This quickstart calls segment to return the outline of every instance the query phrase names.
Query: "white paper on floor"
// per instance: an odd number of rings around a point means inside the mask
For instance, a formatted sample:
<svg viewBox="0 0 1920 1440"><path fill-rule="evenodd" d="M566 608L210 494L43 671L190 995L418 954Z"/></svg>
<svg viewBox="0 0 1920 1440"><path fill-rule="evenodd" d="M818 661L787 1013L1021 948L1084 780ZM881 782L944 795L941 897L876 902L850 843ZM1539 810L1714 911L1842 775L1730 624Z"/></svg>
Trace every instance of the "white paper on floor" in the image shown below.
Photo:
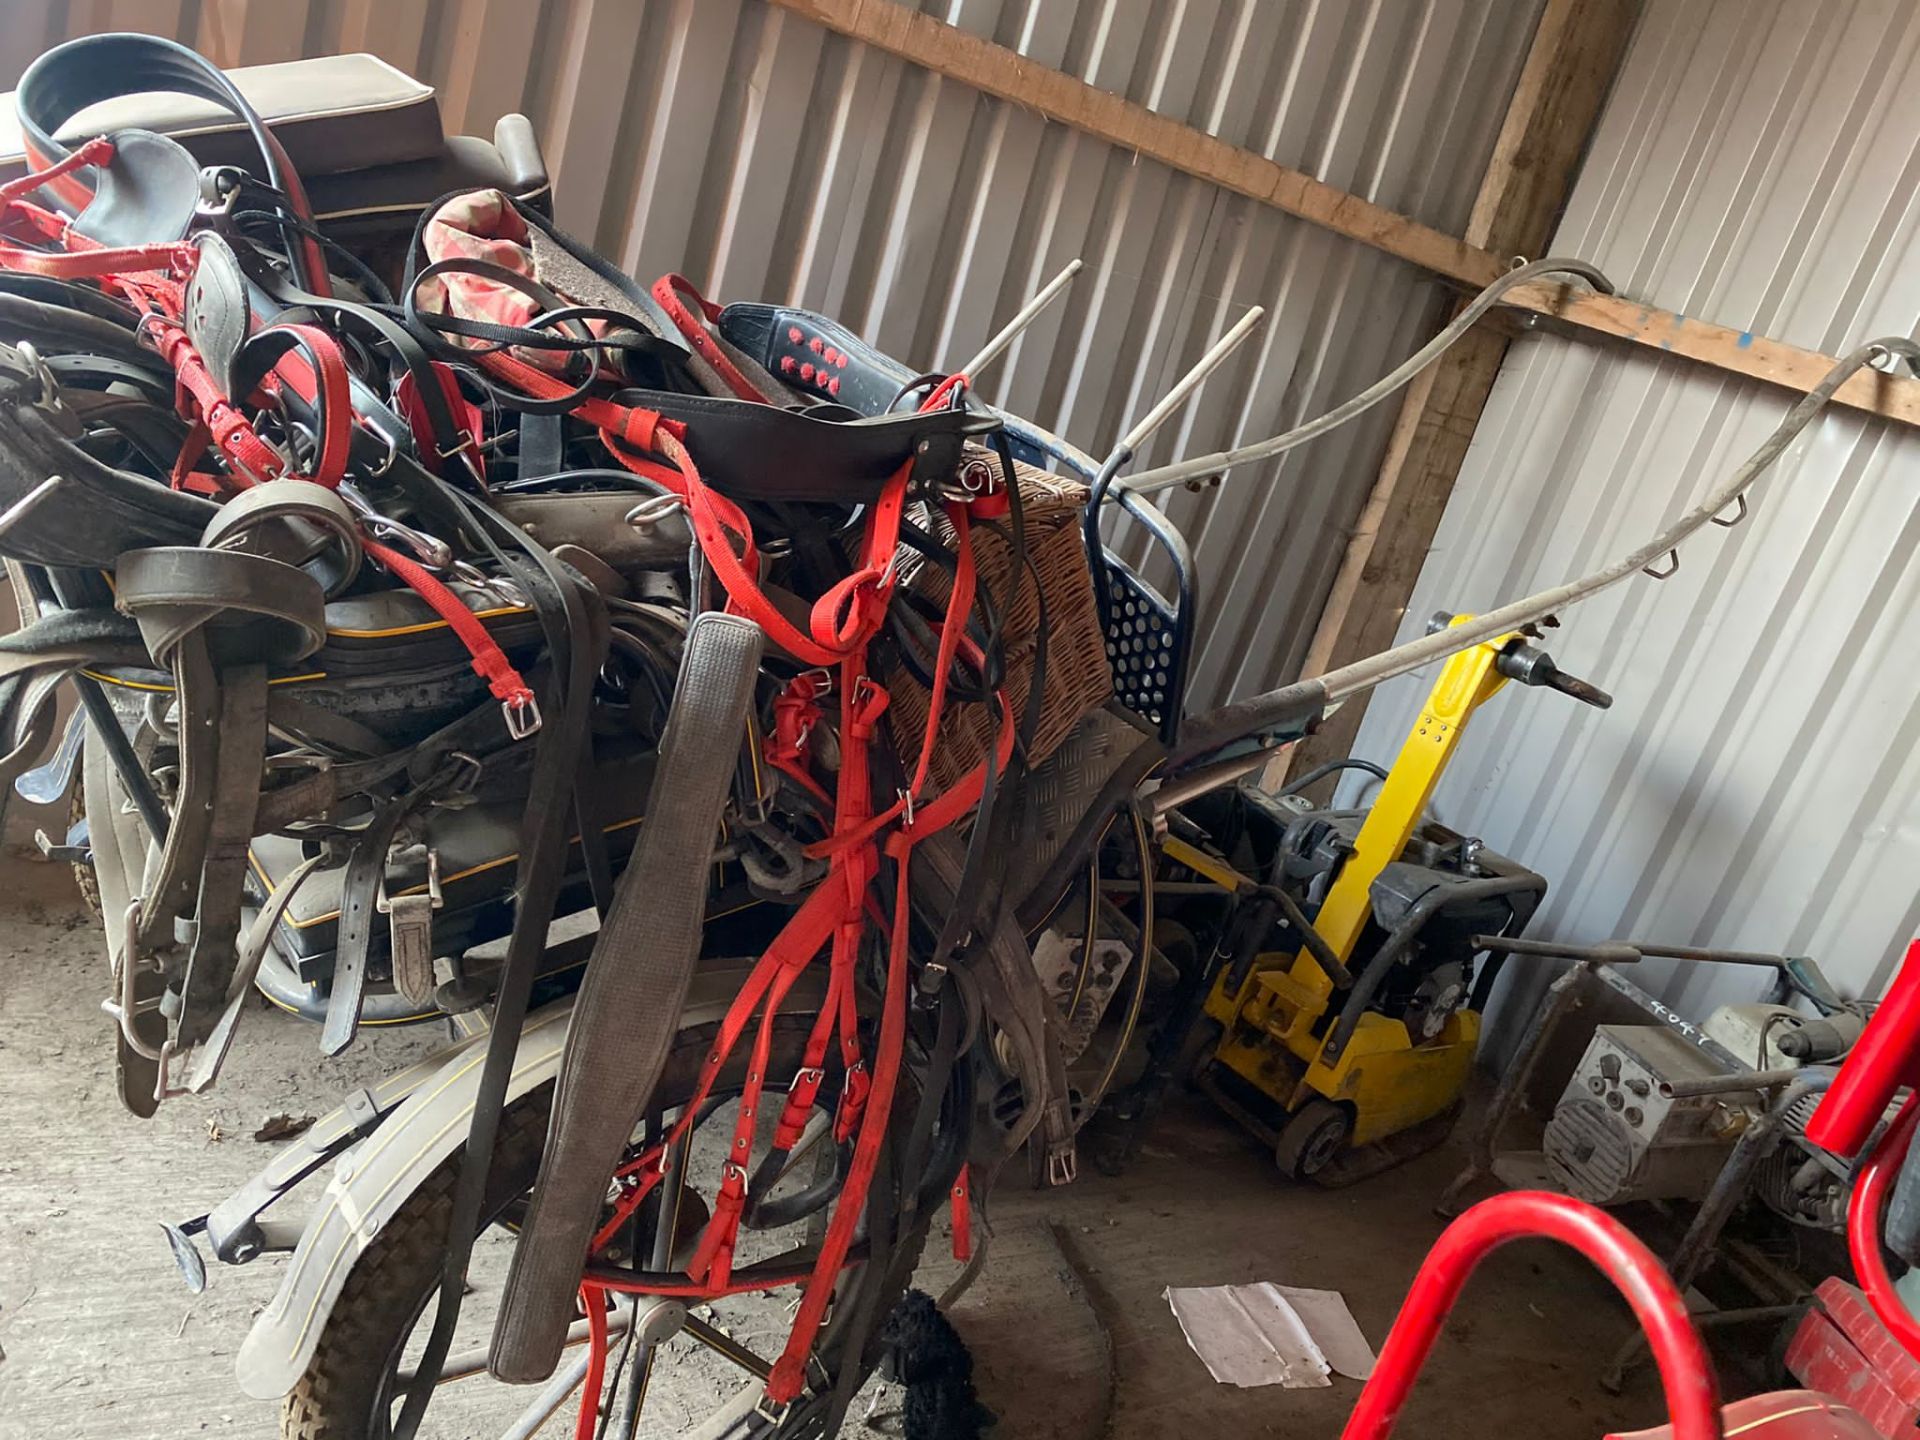
<svg viewBox="0 0 1920 1440"><path fill-rule="evenodd" d="M1330 1371L1362 1381L1371 1374L1375 1357L1339 1292L1262 1283L1237 1286L1168 1288L1164 1293L1190 1345L1218 1382L1244 1387L1278 1384L1291 1388L1330 1386Z"/></svg>

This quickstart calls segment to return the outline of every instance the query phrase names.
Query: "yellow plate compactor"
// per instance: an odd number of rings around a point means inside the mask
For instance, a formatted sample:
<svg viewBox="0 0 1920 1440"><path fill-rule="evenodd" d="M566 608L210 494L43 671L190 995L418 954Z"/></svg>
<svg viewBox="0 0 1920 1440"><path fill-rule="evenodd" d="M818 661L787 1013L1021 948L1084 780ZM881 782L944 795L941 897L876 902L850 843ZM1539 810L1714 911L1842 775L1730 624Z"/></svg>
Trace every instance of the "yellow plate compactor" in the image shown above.
<svg viewBox="0 0 1920 1440"><path fill-rule="evenodd" d="M1237 794L1233 846L1210 845L1198 829L1167 835L1162 855L1236 897L1215 946L1222 965L1205 1001L1207 1051L1194 1073L1203 1090L1273 1147L1282 1171L1339 1184L1416 1154L1443 1138L1464 1091L1480 1031L1480 1012L1500 961L1482 960L1470 937L1519 933L1546 892L1545 878L1426 818L1429 802L1475 711L1510 681L1550 687L1604 709L1611 697L1563 672L1524 635L1510 633L1448 660L1370 809L1318 810L1244 786ZM1466 619L1441 614L1434 628Z"/></svg>

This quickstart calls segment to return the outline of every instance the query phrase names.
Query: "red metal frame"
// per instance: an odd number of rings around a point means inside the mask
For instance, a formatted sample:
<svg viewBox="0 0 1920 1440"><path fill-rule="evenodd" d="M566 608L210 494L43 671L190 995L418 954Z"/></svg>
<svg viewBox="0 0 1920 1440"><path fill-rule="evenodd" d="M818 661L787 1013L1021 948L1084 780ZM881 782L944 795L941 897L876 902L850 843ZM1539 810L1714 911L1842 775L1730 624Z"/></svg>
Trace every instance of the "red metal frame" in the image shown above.
<svg viewBox="0 0 1920 1440"><path fill-rule="evenodd" d="M1920 1325L1894 1289L1893 1279L1886 1266L1880 1238L1882 1217L1887 1199L1910 1147L1920 1115L1920 1096L1910 1097L1899 1116L1856 1173L1848 1214L1848 1244L1856 1276L1875 1314L1909 1353L1920 1357Z"/></svg>
<svg viewBox="0 0 1920 1440"><path fill-rule="evenodd" d="M1650 1250L1613 1218L1580 1200L1544 1192L1518 1191L1497 1195L1470 1208L1447 1228L1424 1261L1357 1405L1342 1434L1342 1440L1386 1440L1446 1320L1472 1272L1489 1253L1512 1240L1537 1237L1556 1240L1581 1252L1622 1292L1645 1331L1665 1389L1674 1440L1722 1440L1717 1382L1707 1352L1671 1277Z"/></svg>
<svg viewBox="0 0 1920 1440"><path fill-rule="evenodd" d="M1846 1159L1861 1152L1901 1085L1913 1085L1920 1076L1920 938L1910 943L1900 970L1807 1126L1807 1135L1815 1143Z"/></svg>

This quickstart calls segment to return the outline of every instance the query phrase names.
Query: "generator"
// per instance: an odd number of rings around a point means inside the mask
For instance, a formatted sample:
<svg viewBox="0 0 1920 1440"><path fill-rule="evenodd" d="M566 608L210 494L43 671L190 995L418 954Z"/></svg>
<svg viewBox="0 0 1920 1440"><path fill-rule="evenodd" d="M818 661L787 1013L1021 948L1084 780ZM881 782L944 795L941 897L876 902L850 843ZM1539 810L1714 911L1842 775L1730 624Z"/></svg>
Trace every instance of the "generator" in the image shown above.
<svg viewBox="0 0 1920 1440"><path fill-rule="evenodd" d="M1702 1048L1662 1025L1599 1025L1548 1121L1541 1146L1550 1174L1567 1193L1604 1207L1637 1200L1698 1199L1707 1193L1761 1100L1758 1090L1694 1095L1675 1093L1675 1081L1719 1081L1726 1067Z"/></svg>
<svg viewBox="0 0 1920 1440"><path fill-rule="evenodd" d="M1553 1180L1569 1193L1602 1207L1640 1200L1703 1199L1724 1168L1736 1143L1769 1104L1762 1088L1739 1089L1741 1074L1775 1074L1844 1053L1864 1026L1861 1014L1843 1009L1815 1018L1778 1002L1722 1005L1698 1030L1662 1024L1601 1024L1596 1029L1548 1120L1542 1140L1542 1155ZM1844 1205L1845 1168L1805 1137L1805 1121L1818 1097L1807 1094L1778 1117L1782 1143L1768 1154L1755 1178L1755 1193L1768 1207L1797 1224L1838 1229Z"/></svg>

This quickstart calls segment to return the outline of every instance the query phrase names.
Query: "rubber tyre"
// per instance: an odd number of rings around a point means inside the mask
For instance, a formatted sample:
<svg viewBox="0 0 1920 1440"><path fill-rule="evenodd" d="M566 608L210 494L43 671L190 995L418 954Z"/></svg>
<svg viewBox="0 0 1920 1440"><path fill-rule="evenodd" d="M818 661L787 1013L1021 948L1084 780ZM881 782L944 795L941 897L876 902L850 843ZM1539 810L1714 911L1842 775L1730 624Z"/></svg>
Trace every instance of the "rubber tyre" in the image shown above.
<svg viewBox="0 0 1920 1440"><path fill-rule="evenodd" d="M413 1193L355 1265L326 1322L308 1369L285 1400L281 1433L285 1440L367 1440L373 1406L394 1356L439 1285L454 1188L464 1151L456 1151ZM501 1118L486 1212L492 1215L534 1184L554 1093L551 1082L513 1102ZM659 1092L667 1109L680 1104L692 1091L718 1025L710 1023L681 1031L661 1076ZM807 1011L784 1012L777 1018L767 1094L783 1094L798 1064L814 1016ZM718 1082L722 1088L738 1084L750 1045L742 1045ZM917 1093L905 1076L894 1114L910 1118ZM907 1242L914 1252L898 1269L910 1276L925 1236L925 1225Z"/></svg>
<svg viewBox="0 0 1920 1440"><path fill-rule="evenodd" d="M1298 1180L1309 1178L1324 1168L1344 1147L1353 1127L1352 1115L1345 1107L1323 1097L1315 1097L1292 1114L1280 1132L1275 1151L1276 1165L1288 1178Z"/></svg>

